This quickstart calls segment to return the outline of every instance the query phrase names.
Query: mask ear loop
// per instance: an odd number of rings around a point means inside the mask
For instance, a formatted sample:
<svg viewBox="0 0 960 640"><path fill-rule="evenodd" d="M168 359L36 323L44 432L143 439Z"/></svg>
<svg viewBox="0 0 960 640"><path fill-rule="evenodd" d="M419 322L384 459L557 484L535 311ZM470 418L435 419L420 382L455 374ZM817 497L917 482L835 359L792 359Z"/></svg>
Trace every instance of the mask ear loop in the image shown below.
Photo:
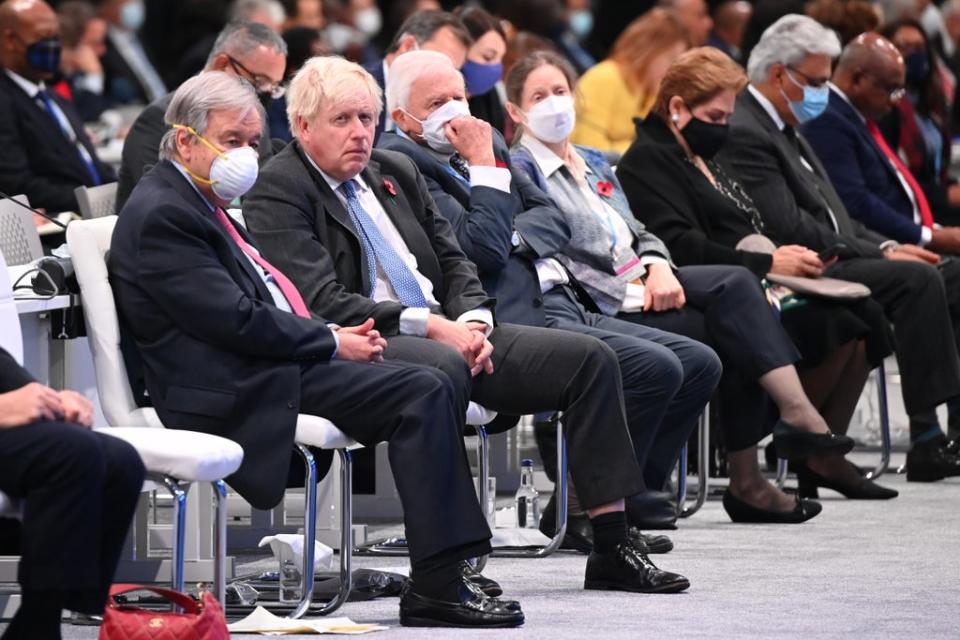
<svg viewBox="0 0 960 640"><path fill-rule="evenodd" d="M172 128L181 129L186 131L198 139L221 158L229 162L229 157L222 151L207 140L191 127L186 125L178 124L174 124ZM212 185L217 182L197 175L188 168L184 166L184 170L197 181L207 185Z"/></svg>

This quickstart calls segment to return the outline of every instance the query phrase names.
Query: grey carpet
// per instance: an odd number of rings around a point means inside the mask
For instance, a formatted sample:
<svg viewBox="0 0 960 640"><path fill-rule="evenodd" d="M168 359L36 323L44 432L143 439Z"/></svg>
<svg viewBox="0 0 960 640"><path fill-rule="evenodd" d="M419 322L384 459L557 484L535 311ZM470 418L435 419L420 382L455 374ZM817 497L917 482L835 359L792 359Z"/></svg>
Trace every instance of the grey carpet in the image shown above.
<svg viewBox="0 0 960 640"><path fill-rule="evenodd" d="M671 533L677 547L670 555L654 557L662 567L687 575L693 584L688 593L676 595L643 595L581 591L584 556L562 553L543 560L492 559L485 573L503 584L509 596L521 601L528 622L522 629L487 631L405 629L397 626L397 599L347 604L338 612L357 621L390 624L391 630L375 635L394 638L543 638L576 640L618 638L919 638L960 639L960 478L933 484L907 484L903 476L885 476L882 483L900 490L902 496L888 503L849 502L830 492L823 492L824 512L811 522L797 526L733 525L717 500L708 502L704 509ZM64 638L96 638L97 629L64 626ZM359 558L357 566L391 566L397 561ZM856 457L867 465L873 458Z"/></svg>

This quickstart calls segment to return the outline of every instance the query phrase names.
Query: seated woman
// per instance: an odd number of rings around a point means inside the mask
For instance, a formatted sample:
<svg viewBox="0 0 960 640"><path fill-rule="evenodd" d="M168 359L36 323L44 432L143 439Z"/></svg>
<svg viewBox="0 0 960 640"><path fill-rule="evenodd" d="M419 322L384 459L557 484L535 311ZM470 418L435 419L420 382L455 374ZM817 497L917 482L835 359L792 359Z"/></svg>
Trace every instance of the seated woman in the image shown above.
<svg viewBox="0 0 960 640"><path fill-rule="evenodd" d="M466 62L461 70L465 80L471 114L487 122L503 134L506 117L502 96L503 61L507 48L506 35L499 19L478 6L459 7L454 13L461 20L473 39L473 43L468 50Z"/></svg>
<svg viewBox="0 0 960 640"><path fill-rule="evenodd" d="M94 408L83 396L71 391L56 391L37 383L7 352L0 348L0 491L23 503L22 548L19 575L23 603L4 634L3 640L59 640L62 609L95 615L102 614L126 535L133 517L146 472L137 451L120 439L90 431Z"/></svg>
<svg viewBox="0 0 960 640"><path fill-rule="evenodd" d="M582 76L576 102L577 122L571 138L574 143L592 146L606 153L622 154L636 137L632 118L646 116L652 106L662 77L670 63L688 47L687 35L683 27L672 13L662 8L654 8L633 21L617 39L608 58L591 68Z"/></svg>
<svg viewBox="0 0 960 640"><path fill-rule="evenodd" d="M707 48L689 51L678 59L664 78L659 97L649 118L638 127L638 139L616 170L633 212L667 243L679 265L730 264L747 266L759 280L768 273L812 277L818 277L825 266L815 253L799 246L781 246L771 255L739 251L735 248L745 236L763 232L762 214L733 176L710 158L721 149L736 95L747 81L741 68ZM830 302L808 298L782 311L780 320L804 357L798 366L805 390L834 432L845 433L869 371L891 352L890 329L881 309L871 297L855 302ZM815 491L816 486L829 486L852 498L883 499L898 495L863 479L855 467L839 457L809 459L799 474L804 493Z"/></svg>
<svg viewBox="0 0 960 640"><path fill-rule="evenodd" d="M813 459L816 463L838 459L849 449L850 440L830 433L825 422L804 392L793 365L800 357L765 298L758 279L741 266L686 266L673 272L666 247L634 219L614 173L598 151L571 146L573 72L563 60L544 51L529 56L515 66L507 78L508 113L523 129L512 158L517 166L525 168L535 182L547 190L565 215L574 239L557 261L538 264L548 319L559 327L629 333L634 324L649 325L698 339L716 349L726 368L720 387L722 423L731 466L731 483L723 504L734 521L802 522L816 514L820 506L788 497L762 477L754 447L769 427L764 392L773 398L781 414L774 438L783 457ZM797 433L826 446L795 448L790 444ZM845 341L855 344L863 336L857 335ZM572 285L580 295L579 300L570 294ZM817 467L829 474L828 464Z"/></svg>

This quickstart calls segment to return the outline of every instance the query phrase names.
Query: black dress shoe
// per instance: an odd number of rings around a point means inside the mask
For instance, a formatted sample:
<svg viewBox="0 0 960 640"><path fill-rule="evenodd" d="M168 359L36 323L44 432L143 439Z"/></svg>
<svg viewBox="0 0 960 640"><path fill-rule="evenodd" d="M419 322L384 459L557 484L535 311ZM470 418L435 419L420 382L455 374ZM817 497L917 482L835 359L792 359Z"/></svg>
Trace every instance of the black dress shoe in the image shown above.
<svg viewBox="0 0 960 640"><path fill-rule="evenodd" d="M795 508L788 512L763 510L755 507L733 495L728 489L723 496L722 505L734 523L761 523L794 524L805 522L819 514L822 510L822 506L816 501L797 498Z"/></svg>
<svg viewBox="0 0 960 640"><path fill-rule="evenodd" d="M885 500L894 498L899 495L898 491L881 486L865 478L861 477L859 482L854 485L842 485L834 480L821 476L805 466L797 471L798 483L798 497L803 498L819 498L818 487L824 487L838 492L848 499L867 500Z"/></svg>
<svg viewBox="0 0 960 640"><path fill-rule="evenodd" d="M956 456L960 456L960 438L956 439L950 440L942 447L943 452L948 455Z"/></svg>
<svg viewBox="0 0 960 640"><path fill-rule="evenodd" d="M568 514L566 532L560 546L561 549L571 549L588 555L593 547L593 531L588 517L585 513L575 514ZM538 527L541 533L552 539L556 531L556 499L554 493L541 513L541 519Z"/></svg>
<svg viewBox="0 0 960 640"><path fill-rule="evenodd" d="M790 460L805 459L816 454L836 454L843 455L849 452L855 444L853 439L847 436L830 433L814 433L798 429L780 419L773 428L773 440L778 456Z"/></svg>
<svg viewBox="0 0 960 640"><path fill-rule="evenodd" d="M615 551L604 553L592 552L587 560L584 588L591 590L610 590L649 593L673 593L685 590L690 586L689 580L681 575L661 570L655 566L643 552L629 540L617 546Z"/></svg>
<svg viewBox="0 0 960 640"><path fill-rule="evenodd" d="M946 478L960 475L960 457L950 454L946 448L951 444L942 437L931 440L913 444L907 455L907 482L932 482Z"/></svg>
<svg viewBox="0 0 960 640"><path fill-rule="evenodd" d="M636 527L630 526L628 529L628 538L634 542L635 546L649 554L663 554L667 553L673 549L674 545L671 539L665 535L646 534Z"/></svg>
<svg viewBox="0 0 960 640"><path fill-rule="evenodd" d="M481 589L487 596L494 597L502 595L503 591L500 585L495 581L484 576L466 559L460 562L461 573L463 577Z"/></svg>
<svg viewBox="0 0 960 640"><path fill-rule="evenodd" d="M524 622L524 616L518 604L514 601L504 601L488 596L469 580L462 580L459 589L459 598L455 601L442 601L417 594L413 583L402 595L400 601L400 622L402 626L425 627L507 628L521 626Z"/></svg>
<svg viewBox="0 0 960 640"><path fill-rule="evenodd" d="M676 530L677 508L676 498L674 494L661 491L649 491L625 498L625 508L628 524L643 530Z"/></svg>

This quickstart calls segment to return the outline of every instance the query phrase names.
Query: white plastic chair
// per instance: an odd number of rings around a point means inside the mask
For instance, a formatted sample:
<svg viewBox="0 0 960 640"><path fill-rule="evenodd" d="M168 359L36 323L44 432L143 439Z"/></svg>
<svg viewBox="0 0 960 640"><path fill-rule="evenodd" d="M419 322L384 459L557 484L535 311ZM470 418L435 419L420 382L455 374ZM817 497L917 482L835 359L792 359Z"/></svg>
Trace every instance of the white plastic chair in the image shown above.
<svg viewBox="0 0 960 640"><path fill-rule="evenodd" d="M118 183L114 182L92 187L80 186L75 189L74 193L78 203L79 212L84 219L92 219L115 214L117 189Z"/></svg>

